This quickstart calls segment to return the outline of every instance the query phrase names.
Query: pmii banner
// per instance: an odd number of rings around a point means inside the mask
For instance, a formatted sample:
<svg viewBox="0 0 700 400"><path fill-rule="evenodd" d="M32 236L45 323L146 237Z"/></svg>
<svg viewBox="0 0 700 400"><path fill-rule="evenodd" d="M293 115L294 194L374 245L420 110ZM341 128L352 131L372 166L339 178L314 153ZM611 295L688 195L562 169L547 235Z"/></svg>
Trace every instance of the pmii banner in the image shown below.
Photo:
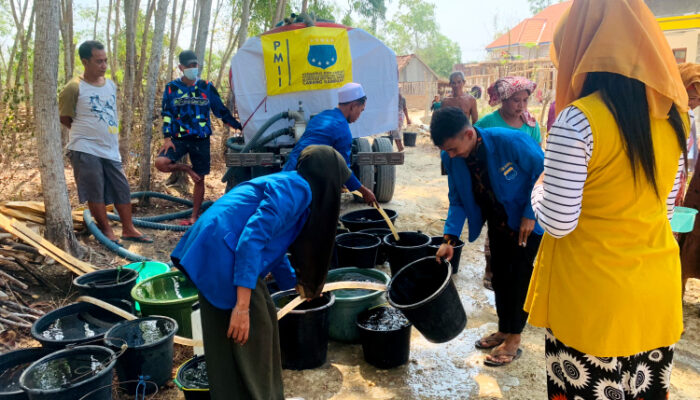
<svg viewBox="0 0 700 400"><path fill-rule="evenodd" d="M352 61L347 30L342 28L311 27L265 35L261 37L267 87L267 92L269 96L302 91L332 89L340 87L347 83L352 81Z"/></svg>

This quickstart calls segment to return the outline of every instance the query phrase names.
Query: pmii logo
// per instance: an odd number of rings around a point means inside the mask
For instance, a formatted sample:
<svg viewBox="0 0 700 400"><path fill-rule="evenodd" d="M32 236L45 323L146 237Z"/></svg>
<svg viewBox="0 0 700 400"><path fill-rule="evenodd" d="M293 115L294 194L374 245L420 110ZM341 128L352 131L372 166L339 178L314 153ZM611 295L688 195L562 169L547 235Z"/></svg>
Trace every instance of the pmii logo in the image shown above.
<svg viewBox="0 0 700 400"><path fill-rule="evenodd" d="M333 38L315 38L310 40L309 47L309 51L307 57L309 64L315 67L326 69L336 64L337 60L337 54Z"/></svg>

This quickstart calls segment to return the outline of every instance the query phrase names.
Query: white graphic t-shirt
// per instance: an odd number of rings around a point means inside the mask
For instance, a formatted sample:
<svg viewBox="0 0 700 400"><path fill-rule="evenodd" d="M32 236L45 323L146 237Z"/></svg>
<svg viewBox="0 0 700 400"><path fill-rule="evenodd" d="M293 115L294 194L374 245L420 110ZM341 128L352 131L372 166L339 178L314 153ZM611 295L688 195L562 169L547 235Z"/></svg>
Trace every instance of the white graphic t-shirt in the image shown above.
<svg viewBox="0 0 700 400"><path fill-rule="evenodd" d="M66 147L70 150L88 153L103 158L120 162L121 158L119 151L119 126L116 97L116 85L110 80L105 78L105 84L101 86L95 86L85 82L81 77L76 77L67 84L59 95L59 107L60 115L72 117L73 121L71 126L69 142Z"/></svg>

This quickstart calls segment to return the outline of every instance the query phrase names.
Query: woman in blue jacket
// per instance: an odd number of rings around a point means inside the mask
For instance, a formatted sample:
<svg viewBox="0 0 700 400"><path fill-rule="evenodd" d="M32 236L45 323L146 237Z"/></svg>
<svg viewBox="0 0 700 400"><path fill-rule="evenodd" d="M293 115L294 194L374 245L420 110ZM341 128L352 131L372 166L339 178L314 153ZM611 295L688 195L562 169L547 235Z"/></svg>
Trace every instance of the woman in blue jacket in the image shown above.
<svg viewBox="0 0 700 400"><path fill-rule="evenodd" d="M215 399L283 399L279 336L277 328L276 308L262 280L268 273L272 273L282 290L295 287L303 297L310 298L320 295L329 265L339 212L341 187L351 174L343 157L329 146L309 146L300 155L296 171L267 175L240 184L216 201L185 234L171 255L174 264L188 276L198 288L202 317L203 335L211 397Z"/></svg>
<svg viewBox="0 0 700 400"><path fill-rule="evenodd" d="M522 352L519 348L522 331L527 320L527 314L522 310L533 268L533 262L537 252L543 231L536 223L530 200L531 190L543 170L544 156L537 143L518 131L504 128L473 128L461 109L446 107L434 113L431 122L431 136L434 142L442 151L441 157L448 175L449 197L450 204L444 230L443 244L437 252L437 258L451 259L453 252L452 246L461 234L466 220L468 224L469 241L473 243L480 235L484 222L488 224L488 236L491 246L492 283L496 299L496 308L499 320L499 331L476 341L476 348L493 349L485 361L485 365L498 366L508 364L519 357Z"/></svg>

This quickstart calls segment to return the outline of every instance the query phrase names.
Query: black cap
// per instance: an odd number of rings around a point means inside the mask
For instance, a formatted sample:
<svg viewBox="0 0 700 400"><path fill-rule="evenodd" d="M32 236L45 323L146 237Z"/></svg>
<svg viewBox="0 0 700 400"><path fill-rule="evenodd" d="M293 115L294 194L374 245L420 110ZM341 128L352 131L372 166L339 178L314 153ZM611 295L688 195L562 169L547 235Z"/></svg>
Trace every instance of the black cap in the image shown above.
<svg viewBox="0 0 700 400"><path fill-rule="evenodd" d="M199 64L196 54L191 50L184 50L186 51L182 51L179 55L179 63L182 65L186 67L192 64L192 63L196 63Z"/></svg>

